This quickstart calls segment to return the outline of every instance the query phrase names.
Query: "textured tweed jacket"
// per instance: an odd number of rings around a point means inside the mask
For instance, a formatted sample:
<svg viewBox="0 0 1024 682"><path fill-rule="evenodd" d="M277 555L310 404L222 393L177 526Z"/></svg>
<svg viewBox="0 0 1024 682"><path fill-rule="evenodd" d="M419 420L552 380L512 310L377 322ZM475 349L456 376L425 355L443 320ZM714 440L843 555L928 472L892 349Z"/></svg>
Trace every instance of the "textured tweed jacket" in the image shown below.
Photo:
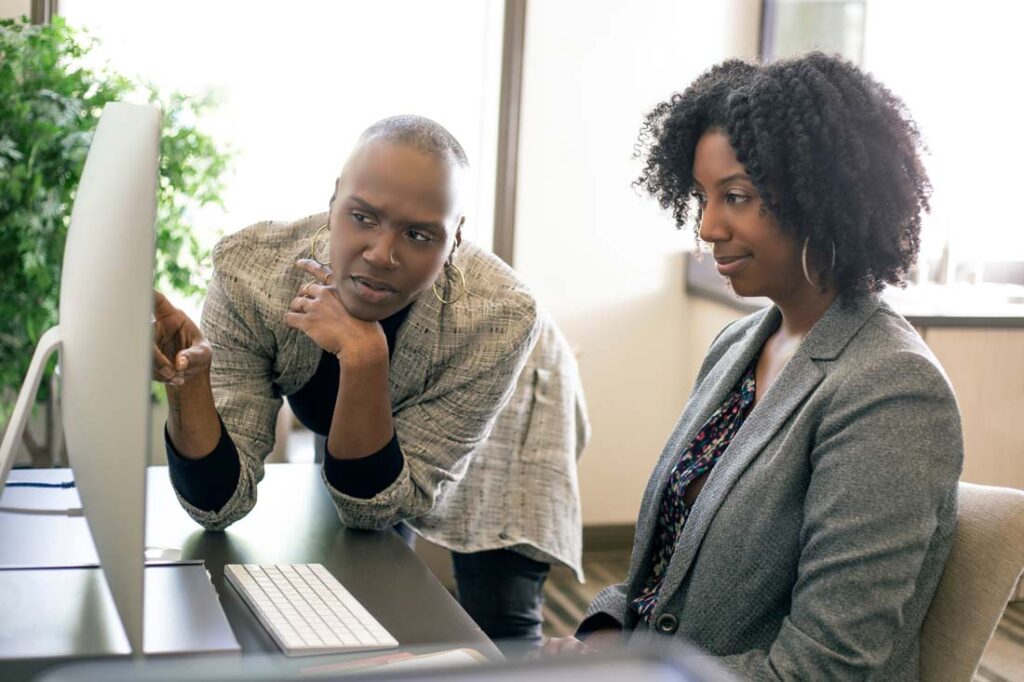
<svg viewBox="0 0 1024 682"><path fill-rule="evenodd" d="M864 297L845 309L837 301L814 327L766 394L760 399L709 476L677 543L650 626L627 607L651 572L651 550L660 498L674 461L737 382L782 318L774 306L729 325L711 346L690 399L654 471L644 496L627 581L599 593L586 615L605 613L616 619L637 640L671 634L693 642L745 678L761 680L917 679L919 630L944 565L955 527L957 482L962 464L962 431L956 400L942 368L910 325L876 297Z"/></svg>
<svg viewBox="0 0 1024 682"><path fill-rule="evenodd" d="M509 547L536 559L568 565L580 575L581 525L576 461L590 434L575 360L565 340L515 274L496 257L464 241L455 262L464 272L468 291L454 304L441 305L429 288L417 298L397 336L390 364L390 395L397 435L406 459L396 482L369 500L347 496L324 481L345 526L385 530L402 519L428 539L459 553ZM322 351L309 337L284 325L284 311L308 275L293 267L297 258L308 257L312 234L327 220L324 213L291 223L262 222L222 239L214 251L215 272L204 307L201 328L213 347L212 385L218 411L239 452L241 471L236 491L222 509L208 513L178 498L192 517L208 529L221 529L245 515L255 505L264 459L273 447L275 422L283 397L302 388L315 373Z"/></svg>

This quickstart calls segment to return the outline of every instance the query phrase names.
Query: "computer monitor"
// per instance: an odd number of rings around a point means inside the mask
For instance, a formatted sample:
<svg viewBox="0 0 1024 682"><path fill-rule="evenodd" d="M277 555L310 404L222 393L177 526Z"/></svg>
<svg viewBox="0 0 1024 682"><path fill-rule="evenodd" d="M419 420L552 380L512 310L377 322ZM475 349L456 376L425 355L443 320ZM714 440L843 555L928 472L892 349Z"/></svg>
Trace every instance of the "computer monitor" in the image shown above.
<svg viewBox="0 0 1024 682"><path fill-rule="evenodd" d="M46 332L38 345L0 448L0 494L4 487L48 358L55 350L60 352L61 384L61 415L69 459L101 566L134 654L143 653L143 601L145 465L148 448L153 295L154 235L161 111L151 106L113 103L106 105L91 144L73 206L63 261L58 326Z"/></svg>

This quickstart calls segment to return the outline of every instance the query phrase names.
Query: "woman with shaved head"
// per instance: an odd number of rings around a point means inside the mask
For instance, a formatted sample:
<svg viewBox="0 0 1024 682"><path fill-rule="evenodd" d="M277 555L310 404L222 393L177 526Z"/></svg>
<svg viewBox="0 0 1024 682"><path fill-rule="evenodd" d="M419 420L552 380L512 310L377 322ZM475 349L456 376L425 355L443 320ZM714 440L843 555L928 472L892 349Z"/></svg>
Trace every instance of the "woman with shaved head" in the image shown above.
<svg viewBox="0 0 1024 682"><path fill-rule="evenodd" d="M514 272L496 257L463 240L462 178L469 163L459 142L439 124L421 117L401 116L379 121L364 132L336 181L329 211L290 223L262 222L224 238L214 250L214 268L200 328L158 294L154 377L166 383L170 407L166 433L171 478L186 511L208 530L221 530L250 512L274 437L276 416L284 396L300 421L325 438L322 477L344 525L384 531L404 522L424 537L451 550L461 603L491 638L540 643L541 590L552 562L580 569L580 515L575 465L588 433L574 359L565 342Z"/></svg>

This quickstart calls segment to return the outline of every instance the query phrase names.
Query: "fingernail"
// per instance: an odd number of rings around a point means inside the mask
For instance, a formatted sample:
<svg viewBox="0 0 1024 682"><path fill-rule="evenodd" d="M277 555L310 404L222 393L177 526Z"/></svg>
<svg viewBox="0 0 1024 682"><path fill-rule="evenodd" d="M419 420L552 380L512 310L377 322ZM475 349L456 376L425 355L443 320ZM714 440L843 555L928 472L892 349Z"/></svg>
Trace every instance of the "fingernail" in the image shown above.
<svg viewBox="0 0 1024 682"><path fill-rule="evenodd" d="M177 361L178 368L180 369L184 369L187 365L188 363L187 358L183 357L179 357Z"/></svg>

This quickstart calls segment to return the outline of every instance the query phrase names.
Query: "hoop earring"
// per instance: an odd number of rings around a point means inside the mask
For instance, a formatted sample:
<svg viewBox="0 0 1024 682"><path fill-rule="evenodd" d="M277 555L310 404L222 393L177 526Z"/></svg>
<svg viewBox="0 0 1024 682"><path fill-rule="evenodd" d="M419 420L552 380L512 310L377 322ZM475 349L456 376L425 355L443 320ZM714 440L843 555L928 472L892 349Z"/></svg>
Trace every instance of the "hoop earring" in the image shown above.
<svg viewBox="0 0 1024 682"><path fill-rule="evenodd" d="M312 260L322 266L330 266L330 262L329 258L326 262L321 262L317 257L318 248L317 245L317 241L321 233L328 228L328 224L325 224L319 227L312 237L310 248L311 255L310 256Z"/></svg>
<svg viewBox="0 0 1024 682"><path fill-rule="evenodd" d="M807 237L803 246L801 258L803 273L806 281L813 287L821 286L813 282L809 274L809 270L807 262L807 256L809 241L809 237ZM834 240L830 240L831 244L831 257L830 272L834 272L836 263L836 249Z"/></svg>
<svg viewBox="0 0 1024 682"><path fill-rule="evenodd" d="M432 285L432 290L435 297L442 305L453 304L459 300L467 289L464 274L457 265L446 263L444 267L445 276L449 283L452 281L451 270L455 270L458 292L455 296L450 299L445 299L438 290L438 283L436 278Z"/></svg>

